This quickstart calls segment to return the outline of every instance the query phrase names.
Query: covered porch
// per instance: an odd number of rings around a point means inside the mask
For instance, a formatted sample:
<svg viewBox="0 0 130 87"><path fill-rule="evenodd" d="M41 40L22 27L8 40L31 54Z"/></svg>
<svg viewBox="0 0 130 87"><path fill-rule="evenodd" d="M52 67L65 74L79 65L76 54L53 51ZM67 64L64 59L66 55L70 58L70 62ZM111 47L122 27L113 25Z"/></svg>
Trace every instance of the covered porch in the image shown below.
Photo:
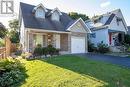
<svg viewBox="0 0 130 87"><path fill-rule="evenodd" d="M124 38L125 32L121 31L113 30L108 30L109 36L109 45L112 46L122 46L122 44L124 40Z"/></svg>
<svg viewBox="0 0 130 87"><path fill-rule="evenodd" d="M70 51L69 47L70 49L70 43L71 45L70 40L70 33L69 32L65 33L67 32L54 32L40 31L36 31L32 30L27 32L28 33L27 36L28 34L27 38L27 42L28 46L27 49L28 47L27 51L32 53L37 45L39 44L43 47L47 47L48 45L52 45L54 47L61 50L59 51L62 53L69 53Z"/></svg>
<svg viewBox="0 0 130 87"><path fill-rule="evenodd" d="M121 31L113 30L108 30L109 34L109 41L110 51L115 52L124 52L125 48L124 47L122 44L124 42L124 38L125 32Z"/></svg>

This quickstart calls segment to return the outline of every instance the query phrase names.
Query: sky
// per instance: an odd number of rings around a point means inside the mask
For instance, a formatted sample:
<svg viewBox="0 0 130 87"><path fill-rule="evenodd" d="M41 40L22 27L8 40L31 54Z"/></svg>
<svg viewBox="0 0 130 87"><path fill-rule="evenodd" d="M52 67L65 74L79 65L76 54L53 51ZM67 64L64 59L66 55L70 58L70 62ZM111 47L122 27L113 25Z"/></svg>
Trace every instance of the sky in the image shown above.
<svg viewBox="0 0 130 87"><path fill-rule="evenodd" d="M123 14L125 19L128 26L130 25L130 9L129 11L130 5L130 0L14 0L14 4L15 16L11 17L4 16L6 17L0 16L0 22L2 22L7 28L8 26L8 21L15 18L18 18L19 7L19 3L22 2L30 4L37 5L40 3L41 3L47 8L53 9L57 7L61 10L60 11L68 13L69 12L76 12L85 14L89 16L90 17L94 16L95 15L100 15L111 11L117 9L121 9L121 10Z"/></svg>

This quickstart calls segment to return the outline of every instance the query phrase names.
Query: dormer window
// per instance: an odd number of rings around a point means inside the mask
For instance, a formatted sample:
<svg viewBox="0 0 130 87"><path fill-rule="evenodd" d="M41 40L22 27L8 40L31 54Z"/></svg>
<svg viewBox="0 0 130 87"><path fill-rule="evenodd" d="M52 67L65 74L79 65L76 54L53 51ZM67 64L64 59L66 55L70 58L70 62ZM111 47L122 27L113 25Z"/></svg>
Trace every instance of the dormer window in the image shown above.
<svg viewBox="0 0 130 87"><path fill-rule="evenodd" d="M56 8L55 9L51 11L51 20L56 21L60 21L60 15L62 15L62 13L58 10L60 9Z"/></svg>
<svg viewBox="0 0 130 87"><path fill-rule="evenodd" d="M42 8L38 8L35 13L36 18L45 18L45 12Z"/></svg>
<svg viewBox="0 0 130 87"><path fill-rule="evenodd" d="M33 13L35 13L35 17L38 18L45 18L45 15L47 11L45 7L41 4L40 4L33 9Z"/></svg>

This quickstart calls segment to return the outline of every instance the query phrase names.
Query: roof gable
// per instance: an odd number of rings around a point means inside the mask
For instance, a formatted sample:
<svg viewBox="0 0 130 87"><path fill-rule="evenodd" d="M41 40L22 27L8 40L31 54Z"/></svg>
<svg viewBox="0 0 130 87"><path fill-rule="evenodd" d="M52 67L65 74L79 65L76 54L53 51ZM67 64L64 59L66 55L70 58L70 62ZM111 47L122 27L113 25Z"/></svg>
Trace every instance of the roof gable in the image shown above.
<svg viewBox="0 0 130 87"><path fill-rule="evenodd" d="M49 11L42 5L44 4L40 4L38 5L35 7L33 7L35 8L31 11L34 12L39 8L43 8L44 11L47 12Z"/></svg>
<svg viewBox="0 0 130 87"><path fill-rule="evenodd" d="M68 27L67 31L77 32L84 33L91 33L91 30L90 30L82 19L83 18L79 18L78 20L74 22Z"/></svg>

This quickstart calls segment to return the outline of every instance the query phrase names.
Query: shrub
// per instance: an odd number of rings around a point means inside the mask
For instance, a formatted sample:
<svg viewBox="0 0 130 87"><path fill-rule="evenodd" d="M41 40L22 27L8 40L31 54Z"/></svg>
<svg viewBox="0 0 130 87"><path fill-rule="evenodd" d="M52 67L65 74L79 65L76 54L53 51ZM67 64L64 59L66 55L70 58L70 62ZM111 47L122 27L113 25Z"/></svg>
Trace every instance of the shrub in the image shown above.
<svg viewBox="0 0 130 87"><path fill-rule="evenodd" d="M125 35L125 38L124 43L129 44L130 46L130 35L126 34L128 35Z"/></svg>
<svg viewBox="0 0 130 87"><path fill-rule="evenodd" d="M100 53L105 53L109 52L109 48L108 45L103 43L103 40L101 43L97 44L97 51Z"/></svg>
<svg viewBox="0 0 130 87"><path fill-rule="evenodd" d="M55 53L56 51L56 47L55 49L52 45L48 45L47 49L48 47L48 52L52 57Z"/></svg>
<svg viewBox="0 0 130 87"><path fill-rule="evenodd" d="M40 44L38 44L36 48L35 47L33 55L36 56L41 56L43 54L43 50Z"/></svg>
<svg viewBox="0 0 130 87"><path fill-rule="evenodd" d="M88 44L88 50L89 52L93 52L96 51L96 46L95 48L94 44L89 41Z"/></svg>
<svg viewBox="0 0 130 87"><path fill-rule="evenodd" d="M39 44L35 49L33 54L35 57L45 55L46 58L48 54L49 55L51 56L55 55L59 55L59 51L61 50L57 49L51 45L49 45L46 47L41 47Z"/></svg>
<svg viewBox="0 0 130 87"><path fill-rule="evenodd" d="M4 60L1 60L0 63L0 87L15 87L13 86L19 83L25 79L25 74L26 76L25 72L25 68L23 64L21 64L19 60L13 59L9 60L8 59Z"/></svg>

